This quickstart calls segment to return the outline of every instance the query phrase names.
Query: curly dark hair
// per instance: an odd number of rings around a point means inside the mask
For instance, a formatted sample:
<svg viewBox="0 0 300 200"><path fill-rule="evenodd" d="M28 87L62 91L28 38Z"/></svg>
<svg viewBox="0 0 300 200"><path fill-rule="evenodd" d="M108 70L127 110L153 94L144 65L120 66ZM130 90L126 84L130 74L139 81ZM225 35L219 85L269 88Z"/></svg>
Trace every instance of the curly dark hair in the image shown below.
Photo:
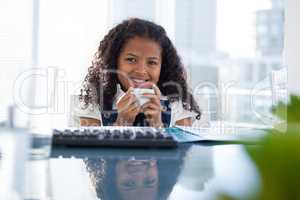
<svg viewBox="0 0 300 200"><path fill-rule="evenodd" d="M162 50L162 60L160 77L157 85L163 95L167 96L171 103L172 102L182 100L183 107L188 110L198 113L197 119L200 119L201 113L199 108L196 102L188 88L186 80L186 73L180 59L174 46L168 37L163 27L150 21L136 18L132 18L127 20L126 20L111 29L101 42L92 62L92 66L88 67L88 73L85 77L79 98L81 102L84 102L86 106L90 103L95 102L100 105L100 111L107 111L112 110L112 103L115 98L119 81L117 75L117 61L123 46L128 40L137 36L150 39L158 43Z"/></svg>

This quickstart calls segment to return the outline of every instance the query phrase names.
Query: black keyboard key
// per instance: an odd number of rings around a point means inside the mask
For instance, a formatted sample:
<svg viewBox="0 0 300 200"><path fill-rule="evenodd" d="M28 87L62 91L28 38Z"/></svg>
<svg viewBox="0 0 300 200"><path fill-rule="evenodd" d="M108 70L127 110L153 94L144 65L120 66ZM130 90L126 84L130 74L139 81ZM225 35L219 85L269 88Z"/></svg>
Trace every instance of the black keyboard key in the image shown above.
<svg viewBox="0 0 300 200"><path fill-rule="evenodd" d="M133 132L129 130L125 130L124 132L123 130L123 138L125 139L129 139L133 136Z"/></svg>
<svg viewBox="0 0 300 200"><path fill-rule="evenodd" d="M62 136L65 137L71 137L73 134L71 130L69 129L67 129L63 132Z"/></svg>
<svg viewBox="0 0 300 200"><path fill-rule="evenodd" d="M114 139L118 139L121 138L121 131L116 129L117 130L113 130L112 135L113 140Z"/></svg>
<svg viewBox="0 0 300 200"><path fill-rule="evenodd" d="M73 135L78 136L82 136L83 135L80 130L74 130L73 133Z"/></svg>
<svg viewBox="0 0 300 200"><path fill-rule="evenodd" d="M100 132L97 136L98 141L99 140L103 140L105 137L105 136L104 132Z"/></svg>
<svg viewBox="0 0 300 200"><path fill-rule="evenodd" d="M53 131L53 135L57 136L63 134L63 131L62 131L55 129Z"/></svg>
<svg viewBox="0 0 300 200"><path fill-rule="evenodd" d="M163 139L164 137L164 135L162 133L158 132L155 133L157 139Z"/></svg>
<svg viewBox="0 0 300 200"><path fill-rule="evenodd" d="M94 135L98 135L103 132L103 131L95 129L96 130L93 130L91 134Z"/></svg>
<svg viewBox="0 0 300 200"><path fill-rule="evenodd" d="M173 137L170 135L166 135L165 138L167 140L173 140Z"/></svg>
<svg viewBox="0 0 300 200"><path fill-rule="evenodd" d="M84 129L83 134L87 136L92 136L93 135L91 131L92 130L86 129Z"/></svg>
<svg viewBox="0 0 300 200"><path fill-rule="evenodd" d="M136 133L136 137L134 138L139 139L145 139L146 138L146 134L145 133L141 131L137 131Z"/></svg>
<svg viewBox="0 0 300 200"><path fill-rule="evenodd" d="M104 134L104 139L110 139L111 137L111 132L109 130L105 130L103 134Z"/></svg>
<svg viewBox="0 0 300 200"><path fill-rule="evenodd" d="M146 139L154 139L154 135L153 132L149 131L146 131L145 136Z"/></svg>

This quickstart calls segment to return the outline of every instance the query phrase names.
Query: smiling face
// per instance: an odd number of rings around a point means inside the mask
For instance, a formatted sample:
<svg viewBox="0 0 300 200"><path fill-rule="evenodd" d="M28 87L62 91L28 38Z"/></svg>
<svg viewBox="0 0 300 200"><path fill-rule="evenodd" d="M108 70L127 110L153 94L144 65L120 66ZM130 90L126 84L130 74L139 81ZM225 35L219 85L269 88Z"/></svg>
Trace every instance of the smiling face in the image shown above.
<svg viewBox="0 0 300 200"><path fill-rule="evenodd" d="M130 200L141 199L148 200L152 200L156 199L157 194L158 190L158 175L157 162L154 160L133 160L131 161L119 161L116 167L116 181L118 190L120 194L124 200Z"/></svg>
<svg viewBox="0 0 300 200"><path fill-rule="evenodd" d="M152 83L157 84L160 76L161 66L162 61L161 56L161 48L158 43L152 40L146 38L140 37L135 37L128 40L122 49L118 58L118 71L119 69L118 78L120 83L123 90L127 91L129 87L139 87L142 85L147 85L148 82Z"/></svg>

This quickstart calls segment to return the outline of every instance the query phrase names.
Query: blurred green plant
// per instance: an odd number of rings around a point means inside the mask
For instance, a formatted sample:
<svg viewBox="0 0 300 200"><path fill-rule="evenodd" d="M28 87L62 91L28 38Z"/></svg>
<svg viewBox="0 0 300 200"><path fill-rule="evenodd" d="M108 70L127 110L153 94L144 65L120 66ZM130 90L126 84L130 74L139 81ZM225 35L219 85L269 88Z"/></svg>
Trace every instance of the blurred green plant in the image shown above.
<svg viewBox="0 0 300 200"><path fill-rule="evenodd" d="M273 113L283 120L286 120L287 125L284 133L275 128L269 131L269 133L263 140L262 145L256 148L250 147L245 147L248 153L253 162L256 166L261 177L261 187L259 192L250 197L246 197L241 199L250 200L296 200L300 199L300 98L296 96L291 96L288 105L281 103L272 109ZM234 200L236 199L226 194L221 197L222 200Z"/></svg>

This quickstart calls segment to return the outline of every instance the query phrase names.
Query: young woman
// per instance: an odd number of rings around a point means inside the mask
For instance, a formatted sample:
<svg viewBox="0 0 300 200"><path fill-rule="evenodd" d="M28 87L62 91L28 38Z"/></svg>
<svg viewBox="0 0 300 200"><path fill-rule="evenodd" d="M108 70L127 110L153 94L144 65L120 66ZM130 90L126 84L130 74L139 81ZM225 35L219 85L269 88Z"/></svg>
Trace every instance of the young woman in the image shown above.
<svg viewBox="0 0 300 200"><path fill-rule="evenodd" d="M201 112L191 93L188 90L185 71L175 48L162 27L152 22L140 19L135 18L124 21L113 28L109 32L100 43L98 50L85 78L79 99L81 103L80 109L75 112L82 126L93 125L140 126L166 127L174 125L191 125L195 119L200 119ZM147 88L155 92L146 92L141 95L149 100L146 104L141 105L138 97L134 92L135 88Z"/></svg>

